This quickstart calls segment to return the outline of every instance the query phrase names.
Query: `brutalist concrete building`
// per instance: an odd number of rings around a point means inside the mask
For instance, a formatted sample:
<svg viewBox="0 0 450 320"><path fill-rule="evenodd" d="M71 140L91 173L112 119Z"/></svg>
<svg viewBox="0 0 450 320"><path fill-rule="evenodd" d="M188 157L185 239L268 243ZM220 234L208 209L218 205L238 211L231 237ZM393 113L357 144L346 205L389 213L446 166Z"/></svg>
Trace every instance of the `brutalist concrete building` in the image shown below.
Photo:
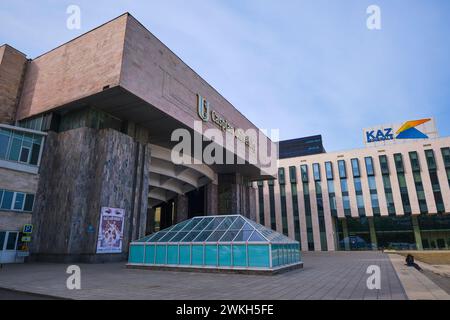
<svg viewBox="0 0 450 320"><path fill-rule="evenodd" d="M232 128L259 130L212 87L183 62L130 14L125 14L93 30L34 59L27 59L26 55L7 45L0 47L0 247L4 259L17 260L17 251L30 251L32 259L47 261L83 261L88 262L122 260L126 257L129 243L146 235L199 215L237 214L256 220L256 188L250 182L275 176L249 160L253 146L245 136L245 155L231 153L238 164L176 164L171 161L171 151L176 142L170 141L174 130L182 128L196 136L201 135L194 125L200 121L204 129L222 129L224 136ZM28 234L23 234L23 225L32 224L31 242ZM266 149L271 150L276 147L268 139ZM212 142L203 142L204 148ZM240 142L237 134L234 143Z"/></svg>

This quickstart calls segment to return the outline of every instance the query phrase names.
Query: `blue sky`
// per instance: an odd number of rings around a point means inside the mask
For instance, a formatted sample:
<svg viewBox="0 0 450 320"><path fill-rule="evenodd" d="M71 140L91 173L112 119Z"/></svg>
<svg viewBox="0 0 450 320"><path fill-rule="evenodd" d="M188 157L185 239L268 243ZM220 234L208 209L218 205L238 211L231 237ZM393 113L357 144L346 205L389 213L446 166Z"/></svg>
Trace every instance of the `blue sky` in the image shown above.
<svg viewBox="0 0 450 320"><path fill-rule="evenodd" d="M221 0L107 1L49 0L45 1L1 0L0 5L0 43L8 43L33 58L127 11L132 14L260 128L279 128L282 140L317 134L323 134L326 150L331 151L362 147L362 128L385 123L393 123L428 117L435 117L442 136L450 136L450 6L449 0ZM382 15L382 31L369 31L366 26L366 8L372 4L379 5ZM66 7L72 4L80 5L82 17L82 30L67 30L66 25Z"/></svg>

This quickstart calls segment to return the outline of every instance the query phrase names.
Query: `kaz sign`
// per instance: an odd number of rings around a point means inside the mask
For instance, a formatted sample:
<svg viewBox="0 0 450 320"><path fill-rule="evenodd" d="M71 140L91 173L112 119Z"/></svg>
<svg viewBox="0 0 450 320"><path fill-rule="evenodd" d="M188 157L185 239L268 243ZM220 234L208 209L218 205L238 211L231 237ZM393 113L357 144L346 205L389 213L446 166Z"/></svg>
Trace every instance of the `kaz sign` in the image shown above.
<svg viewBox="0 0 450 320"><path fill-rule="evenodd" d="M364 137L366 145L375 144L385 144L389 142L394 143L395 140L405 140L428 139L431 137L438 137L433 119L423 119L419 120L408 121L400 125L391 125L381 126L377 128L364 129Z"/></svg>

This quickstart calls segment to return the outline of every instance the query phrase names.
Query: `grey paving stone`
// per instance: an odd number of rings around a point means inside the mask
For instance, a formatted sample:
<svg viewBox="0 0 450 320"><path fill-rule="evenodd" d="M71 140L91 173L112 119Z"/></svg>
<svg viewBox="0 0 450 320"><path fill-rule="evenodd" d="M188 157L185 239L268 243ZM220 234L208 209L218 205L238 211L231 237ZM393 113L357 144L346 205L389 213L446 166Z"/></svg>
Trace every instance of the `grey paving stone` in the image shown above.
<svg viewBox="0 0 450 320"><path fill-rule="evenodd" d="M82 291L69 291L66 287L67 274L65 273L67 266L52 264L30 264L6 266L0 273L0 287L77 299L135 299L180 300L184 299L203 300L273 299L294 300L311 299L315 300L368 299L391 299L402 300L406 298L403 288L388 257L378 252L339 252L335 253L307 253L303 255L305 269L274 276L264 276L170 272L126 269L124 264L80 265L82 272ZM373 291L367 289L367 268L371 265L379 265L381 269L382 289Z"/></svg>

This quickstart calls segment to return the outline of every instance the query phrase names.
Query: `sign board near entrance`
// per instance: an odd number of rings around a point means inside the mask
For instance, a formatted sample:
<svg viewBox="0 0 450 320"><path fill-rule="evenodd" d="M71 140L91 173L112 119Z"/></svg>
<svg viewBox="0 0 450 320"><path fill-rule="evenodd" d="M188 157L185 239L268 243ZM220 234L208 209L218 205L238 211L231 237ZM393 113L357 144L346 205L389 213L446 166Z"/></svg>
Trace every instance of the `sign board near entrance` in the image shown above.
<svg viewBox="0 0 450 320"><path fill-rule="evenodd" d="M99 227L99 232L97 246L97 254L115 254L122 253L124 224L125 210L115 208L103 207L101 210L101 215Z"/></svg>

